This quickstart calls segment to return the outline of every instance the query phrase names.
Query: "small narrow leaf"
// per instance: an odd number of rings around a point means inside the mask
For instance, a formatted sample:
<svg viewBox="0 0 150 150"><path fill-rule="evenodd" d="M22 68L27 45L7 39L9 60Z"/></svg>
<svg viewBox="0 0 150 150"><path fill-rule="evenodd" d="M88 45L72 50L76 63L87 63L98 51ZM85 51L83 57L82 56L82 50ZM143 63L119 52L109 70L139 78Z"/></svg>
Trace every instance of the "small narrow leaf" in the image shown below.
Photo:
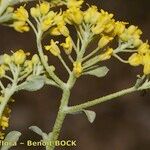
<svg viewBox="0 0 150 150"><path fill-rule="evenodd" d="M102 66L104 67L95 68L97 69L91 70L90 71L83 73L86 75L92 75L98 77L102 77L106 76L109 70L106 66Z"/></svg>
<svg viewBox="0 0 150 150"><path fill-rule="evenodd" d="M47 139L48 135L42 131L39 127L35 126L31 126L30 128L29 126L29 129L41 136L42 136L42 137L44 140Z"/></svg>
<svg viewBox="0 0 150 150"><path fill-rule="evenodd" d="M26 82L24 83L26 84L22 84L19 88L19 90L36 91L40 89L44 86L44 81L45 83L44 78L43 76L30 76L32 77L28 78Z"/></svg>
<svg viewBox="0 0 150 150"><path fill-rule="evenodd" d="M7 145L3 145L1 149L2 150L7 150L11 148L12 146L16 146L17 140L18 142L20 135L21 137L21 133L17 131L10 131L12 132L8 133L4 140L4 142L8 142L12 144Z"/></svg>
<svg viewBox="0 0 150 150"><path fill-rule="evenodd" d="M96 117L96 113L94 111L88 110L83 110L87 117L90 123L93 123Z"/></svg>
<svg viewBox="0 0 150 150"><path fill-rule="evenodd" d="M85 69L85 73L86 72L96 69L100 67L99 65L96 65L89 67Z"/></svg>

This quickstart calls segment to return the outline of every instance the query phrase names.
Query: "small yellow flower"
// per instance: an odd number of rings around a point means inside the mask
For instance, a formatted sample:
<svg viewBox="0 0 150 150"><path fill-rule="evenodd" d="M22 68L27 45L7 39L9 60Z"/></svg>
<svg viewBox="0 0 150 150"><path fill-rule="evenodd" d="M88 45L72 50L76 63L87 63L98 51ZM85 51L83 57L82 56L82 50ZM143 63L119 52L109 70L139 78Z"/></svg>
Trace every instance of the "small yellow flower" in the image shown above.
<svg viewBox="0 0 150 150"><path fill-rule="evenodd" d="M136 53L132 54L129 58L128 61L131 66L140 66L138 65L142 64L142 56L140 54Z"/></svg>
<svg viewBox="0 0 150 150"><path fill-rule="evenodd" d="M66 40L66 42L61 44L61 45L64 49L66 54L68 55L71 54L73 48L72 41L71 37L67 37Z"/></svg>
<svg viewBox="0 0 150 150"><path fill-rule="evenodd" d="M115 22L114 21L110 21L106 26L105 24L104 32L108 34L112 32L114 30L115 26Z"/></svg>
<svg viewBox="0 0 150 150"><path fill-rule="evenodd" d="M74 62L73 65L74 66L73 71L76 77L79 77L82 73L83 70L81 62Z"/></svg>
<svg viewBox="0 0 150 150"><path fill-rule="evenodd" d="M142 44L142 40L138 38L133 40L133 45L134 47L138 47Z"/></svg>
<svg viewBox="0 0 150 150"><path fill-rule="evenodd" d="M82 4L84 1L82 0L68 0L67 5L68 8L73 8L71 7L80 8Z"/></svg>
<svg viewBox="0 0 150 150"><path fill-rule="evenodd" d="M96 24L97 25L92 27L92 32L95 34L99 34L103 32L105 27L104 25L103 27L103 24L99 22Z"/></svg>
<svg viewBox="0 0 150 150"><path fill-rule="evenodd" d="M10 64L11 62L11 56L7 55L9 54L5 54L4 53L3 58L5 64Z"/></svg>
<svg viewBox="0 0 150 150"><path fill-rule="evenodd" d="M27 20L29 16L27 10L23 7L25 6L20 6L13 14L13 19L14 19L22 21L27 21Z"/></svg>
<svg viewBox="0 0 150 150"><path fill-rule="evenodd" d="M45 15L49 12L50 8L50 4L47 2L43 2L41 3L39 8L42 15Z"/></svg>
<svg viewBox="0 0 150 150"><path fill-rule="evenodd" d="M22 33L24 32L28 32L30 29L27 23L23 21L16 21L12 24L12 28L13 26L15 30Z"/></svg>
<svg viewBox="0 0 150 150"><path fill-rule="evenodd" d="M14 53L13 52L12 59L16 65L20 65L24 63L26 59L26 53L21 49L19 50Z"/></svg>
<svg viewBox="0 0 150 150"><path fill-rule="evenodd" d="M111 32L113 30L114 26L114 20L112 19L113 15L114 14L108 14L110 13L103 11L105 10L101 10L100 15L99 13L99 18L95 26L92 27L92 32L95 34L99 34L103 32L104 31L107 33Z"/></svg>
<svg viewBox="0 0 150 150"><path fill-rule="evenodd" d="M147 53L142 56L143 60L142 63L143 65L148 64L150 64L150 53Z"/></svg>
<svg viewBox="0 0 150 150"><path fill-rule="evenodd" d="M50 34L54 36L58 36L61 35L61 34L58 27L52 27L50 30Z"/></svg>
<svg viewBox="0 0 150 150"><path fill-rule="evenodd" d="M56 27L54 27L50 29L50 34L54 36L62 35L66 37L70 36L69 35L69 31L68 28L64 25L59 25Z"/></svg>
<svg viewBox="0 0 150 150"><path fill-rule="evenodd" d="M50 11L44 18L42 22L41 23L41 27L43 31L45 31L49 29L53 24L54 18L56 14L52 11Z"/></svg>
<svg viewBox="0 0 150 150"><path fill-rule="evenodd" d="M128 31L127 29L128 34L132 35L133 34L136 32L137 32L138 28L137 26L131 25L130 27L129 25Z"/></svg>
<svg viewBox="0 0 150 150"><path fill-rule="evenodd" d="M106 49L106 50L102 55L101 53L99 57L100 61L104 61L110 59L113 53L113 49L111 48L110 48Z"/></svg>
<svg viewBox="0 0 150 150"><path fill-rule="evenodd" d="M86 23L90 23L93 24L97 23L98 20L100 16L100 12L99 14L98 10L96 6L91 6L91 8L90 6L88 10L84 12L84 19Z"/></svg>
<svg viewBox="0 0 150 150"><path fill-rule="evenodd" d="M150 52L150 47L148 43L146 42L147 43L142 43L141 45L138 49L138 53L143 54L147 54L145 53Z"/></svg>
<svg viewBox="0 0 150 150"><path fill-rule="evenodd" d="M30 9L30 13L32 17L40 17L41 15L39 8L40 7L33 7Z"/></svg>
<svg viewBox="0 0 150 150"><path fill-rule="evenodd" d="M99 41L98 45L100 49L101 48L102 48L106 46L109 42L113 40L113 37L105 36L103 36Z"/></svg>
<svg viewBox="0 0 150 150"><path fill-rule="evenodd" d="M58 25L64 25L65 23L64 19L64 15L61 10L57 15L55 12L55 16L54 19L53 19L55 24Z"/></svg>
<svg viewBox="0 0 150 150"><path fill-rule="evenodd" d="M76 8L71 8L67 10L65 14L64 12L65 21L70 24L74 24L72 23L78 24L78 25L82 23L83 19L83 13L80 9Z"/></svg>
<svg viewBox="0 0 150 150"><path fill-rule="evenodd" d="M0 77L3 77L5 74L5 70L1 65L0 67Z"/></svg>
<svg viewBox="0 0 150 150"><path fill-rule="evenodd" d="M54 40L51 40L50 45L45 46L45 49L49 51L55 56L59 56L60 54L60 50L58 46L57 47L58 42L54 42Z"/></svg>
<svg viewBox="0 0 150 150"><path fill-rule="evenodd" d="M69 36L69 32L68 28L64 25L59 25L58 28L60 32L63 36L68 37Z"/></svg>
<svg viewBox="0 0 150 150"><path fill-rule="evenodd" d="M115 24L114 34L116 35L120 35L124 32L125 28L125 25L128 23L122 22L117 21Z"/></svg>

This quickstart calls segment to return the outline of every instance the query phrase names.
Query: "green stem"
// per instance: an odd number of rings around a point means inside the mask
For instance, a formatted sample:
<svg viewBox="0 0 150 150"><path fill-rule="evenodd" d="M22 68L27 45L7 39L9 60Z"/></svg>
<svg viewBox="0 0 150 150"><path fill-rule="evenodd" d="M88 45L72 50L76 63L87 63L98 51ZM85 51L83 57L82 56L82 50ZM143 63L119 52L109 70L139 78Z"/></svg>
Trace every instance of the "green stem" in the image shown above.
<svg viewBox="0 0 150 150"><path fill-rule="evenodd" d="M63 123L66 116L65 110L67 106L68 108L68 104L70 96L70 92L74 84L75 84L76 78L75 78L73 73L71 74L70 75L68 82L66 83L66 87L63 91L61 102L57 116L53 129L51 133L51 135L49 139L47 140L50 141L54 141L58 140L58 139ZM48 150L54 150L55 146L55 145L50 146L52 147L45 148Z"/></svg>
<svg viewBox="0 0 150 150"><path fill-rule="evenodd" d="M66 113L72 113L80 111L82 111L82 110L92 106L94 106L101 103L108 101L121 96L134 92L140 90L135 88L136 87L132 87L127 89L111 94L106 96L100 97L102 98L97 98L97 99L86 102L82 104L70 107L69 106L66 110Z"/></svg>
<svg viewBox="0 0 150 150"><path fill-rule="evenodd" d="M58 57L61 62L69 74L71 73L70 69L69 68L61 56L60 54Z"/></svg>
<svg viewBox="0 0 150 150"><path fill-rule="evenodd" d="M53 128L52 133L50 137L51 138L47 140L49 141L56 141L58 139L63 123L66 116L66 113L64 113L64 108L67 106L70 95L70 91L68 90L64 90L63 93L61 101L61 105L60 105L56 120ZM56 145L53 145L49 147L48 146L47 150L54 150L55 146Z"/></svg>
<svg viewBox="0 0 150 150"><path fill-rule="evenodd" d="M94 50L89 54L83 58L83 62L84 61L88 59L98 52L100 49L98 46L95 50Z"/></svg>

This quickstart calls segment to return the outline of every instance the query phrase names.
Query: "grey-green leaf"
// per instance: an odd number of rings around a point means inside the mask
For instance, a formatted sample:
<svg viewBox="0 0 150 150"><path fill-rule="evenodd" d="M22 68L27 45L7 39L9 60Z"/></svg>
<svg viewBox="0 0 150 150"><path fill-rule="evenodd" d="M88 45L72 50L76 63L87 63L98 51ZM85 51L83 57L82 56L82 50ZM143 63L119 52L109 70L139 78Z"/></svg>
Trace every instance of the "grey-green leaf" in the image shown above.
<svg viewBox="0 0 150 150"><path fill-rule="evenodd" d="M90 123L93 123L96 117L96 113L94 111L88 110L83 110L83 111L86 115Z"/></svg>
<svg viewBox="0 0 150 150"><path fill-rule="evenodd" d="M106 66L102 66L104 67L95 68L97 69L91 70L90 71L83 73L86 75L92 75L98 77L102 77L106 76L109 70Z"/></svg>
<svg viewBox="0 0 150 150"><path fill-rule="evenodd" d="M1 148L1 150L7 150L14 146L16 146L17 140L18 142L20 135L21 137L21 133L17 131L10 131L12 132L8 133L4 140L4 142L8 142L12 144L7 145L3 145Z"/></svg>
<svg viewBox="0 0 150 150"><path fill-rule="evenodd" d="M30 76L32 77L28 78L26 82L19 87L19 90L36 91L40 89L44 86L45 80L44 82L44 77L42 76Z"/></svg>
<svg viewBox="0 0 150 150"><path fill-rule="evenodd" d="M41 136L42 136L42 137L44 140L47 139L48 135L42 131L39 127L35 126L31 126L30 128L29 126L29 129Z"/></svg>

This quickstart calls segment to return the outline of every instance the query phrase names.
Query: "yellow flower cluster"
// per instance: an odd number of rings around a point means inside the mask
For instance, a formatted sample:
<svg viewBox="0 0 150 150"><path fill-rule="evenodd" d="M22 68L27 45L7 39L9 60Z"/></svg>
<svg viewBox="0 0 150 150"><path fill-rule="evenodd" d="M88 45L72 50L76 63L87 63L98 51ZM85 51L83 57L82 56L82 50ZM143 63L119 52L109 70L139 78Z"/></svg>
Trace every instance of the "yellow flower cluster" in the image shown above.
<svg viewBox="0 0 150 150"><path fill-rule="evenodd" d="M49 9L51 8L50 3L46 2L43 2L41 3L35 7L32 7L30 10L31 16L38 19L38 20L40 24L40 27L44 33L46 31L49 29L50 29L50 34L53 35L61 35L61 34L65 36L68 36L69 35L69 31L67 27L66 28L65 23L63 17L62 12L58 13L58 14L51 10Z"/></svg>
<svg viewBox="0 0 150 150"><path fill-rule="evenodd" d="M51 5L51 3L45 1L41 2L34 7L30 8L30 13L37 23L37 29L41 29L42 32L49 31L50 35L57 36L61 35L65 36L65 43L60 43L57 41L51 40L49 45L45 45L45 49L51 52L55 56L59 57L60 53L61 55L60 45L68 56L71 54L73 49L73 45L69 30L67 24L75 26L78 31L81 35L81 38L84 37L82 32L89 32L87 35L93 36L98 35L97 37L100 37L98 44L98 48L103 50L99 56L101 62L102 61L110 59L113 54L113 49L109 47L109 44L115 39L119 40L121 44L132 43L126 48L133 49L138 49L138 52L133 54L129 59L129 63L134 66L137 66L141 64L144 65L144 74L149 74L149 64L148 60L149 56L149 51L145 53L140 51L149 49L148 45L147 43L143 43L141 39L140 39L142 32L137 26L131 25L127 27L128 23L119 21L117 21L113 18L113 14L103 10L99 10L96 6L89 6L89 8L85 10L82 10L82 5L85 0L67 0L66 3L67 9L64 11L60 10L59 12L55 12L55 11L51 9L54 5ZM13 17L15 21L13 25L17 31L22 32L30 30L26 23L29 17L28 13L23 5L14 12ZM77 76L82 73L82 65L78 62L74 62L74 71ZM3 75L5 71L0 68L1 75ZM25 58L25 55L23 59L23 53L18 57L22 57L22 62ZM20 63L17 60L16 63ZM9 63L9 58L7 60Z"/></svg>
<svg viewBox="0 0 150 150"><path fill-rule="evenodd" d="M131 41L132 39L133 46L136 47L140 46L142 43L141 39L140 41L140 37L142 33L143 32L139 29L137 29L139 28L133 25L132 25L130 26L126 29L125 30L120 36L120 39L124 42Z"/></svg>
<svg viewBox="0 0 150 150"><path fill-rule="evenodd" d="M8 106L7 106L4 111L2 117L0 119L0 129L1 127L0 135L0 139L4 139L4 135L6 134L3 133L4 129L5 131L7 127L8 129L9 124L9 118L11 110L10 110ZM0 99L2 100L2 96Z"/></svg>
<svg viewBox="0 0 150 150"><path fill-rule="evenodd" d="M5 54L3 56L3 64L1 64L0 69L0 76L1 78L4 77L5 74L7 70L10 70L10 68L9 68L11 64L14 64L16 66L20 66L24 72L31 72L33 70L33 66L34 66L40 63L40 60L38 55L36 54L33 55L31 59L32 60L27 60L27 56L31 54L30 53L26 53L21 49L19 49L19 50L15 52L11 55Z"/></svg>
<svg viewBox="0 0 150 150"><path fill-rule="evenodd" d="M115 36L119 36L120 38L121 34L125 31L125 25L128 23L116 21L113 18L113 14L109 14L109 13L103 10L100 10L100 12L96 6L92 6L87 9L86 11L82 11L81 8L81 6L83 2L83 0L78 0L80 1L75 0L71 0L69 1L67 6L68 8L64 13L64 19L68 24L75 25L87 24L90 25L91 34L98 35L101 37L98 43L98 47L101 48L103 48L109 44L115 37ZM111 57L112 56L108 56L107 59ZM100 57L103 56L102 54ZM103 61L105 59L104 57ZM112 51L112 49L110 50ZM114 53L110 53L112 54Z"/></svg>
<svg viewBox="0 0 150 150"><path fill-rule="evenodd" d="M149 75L150 73L150 45L147 43L142 43L138 49L138 52L133 54L129 57L129 61L128 59L130 65L135 66L143 65L144 67L143 72L145 75Z"/></svg>
<svg viewBox="0 0 150 150"><path fill-rule="evenodd" d="M26 53L21 49L19 50L12 54L14 55L10 56L8 54L4 54L3 57L4 64L10 64L12 62L16 65L21 65L25 62L27 54L28 56L29 54L30 53Z"/></svg>
<svg viewBox="0 0 150 150"><path fill-rule="evenodd" d="M26 32L29 31L30 28L29 27L27 23L26 23L29 17L28 13L24 6L20 6L15 12L14 10L13 17L14 21L12 25L12 28L13 26L15 30L22 33L22 32Z"/></svg>

